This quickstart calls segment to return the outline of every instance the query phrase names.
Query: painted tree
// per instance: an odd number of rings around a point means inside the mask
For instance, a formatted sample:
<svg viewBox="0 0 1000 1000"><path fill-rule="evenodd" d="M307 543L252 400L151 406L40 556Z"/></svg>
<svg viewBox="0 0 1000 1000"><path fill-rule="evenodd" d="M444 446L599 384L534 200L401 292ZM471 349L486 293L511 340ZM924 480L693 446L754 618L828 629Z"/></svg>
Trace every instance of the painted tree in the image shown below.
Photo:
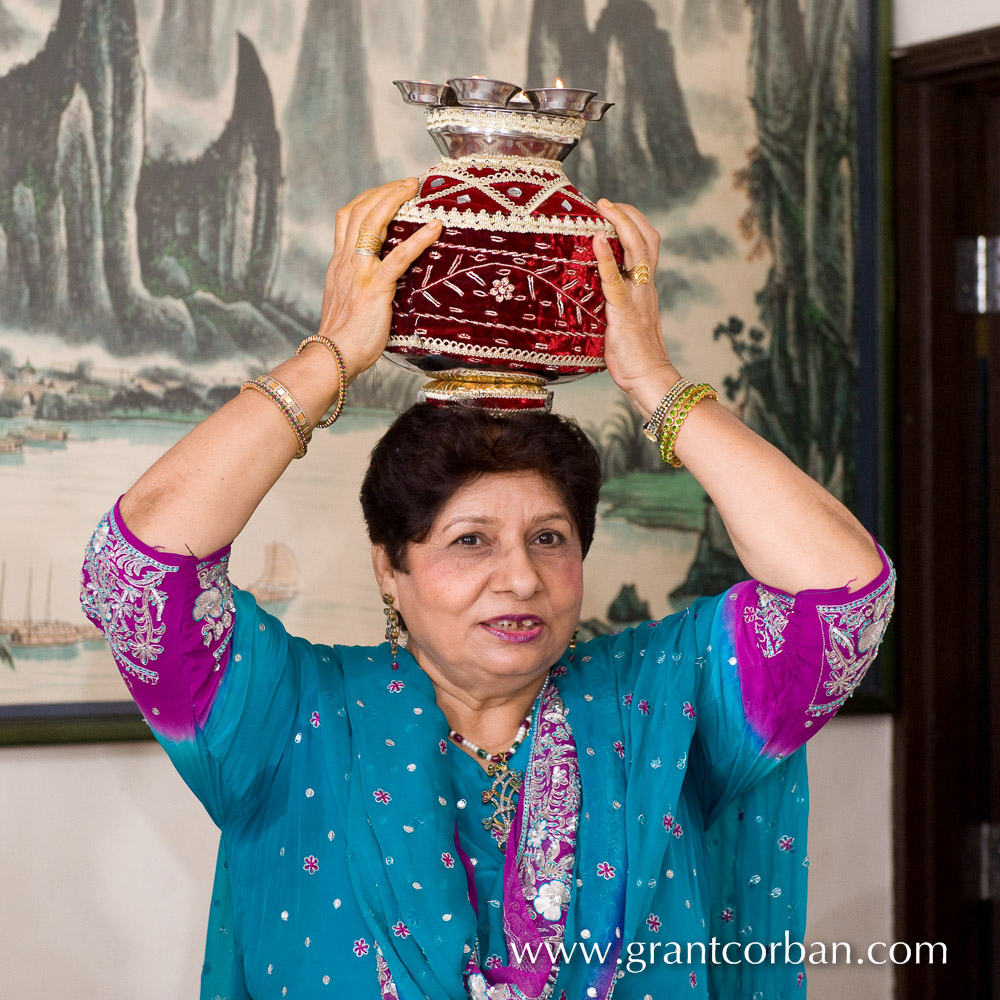
<svg viewBox="0 0 1000 1000"><path fill-rule="evenodd" d="M754 251L769 253L772 262L764 287L758 292L759 327L734 316L717 327L716 336L728 337L741 361L739 373L727 387L731 399L738 401L744 420L838 497L852 504L856 477L858 351L854 321L854 254L857 196L855 61L857 26L854 2L809 0L801 11L797 0L750 0L752 31L749 65L749 98L755 117L758 140L738 178L750 200L741 226ZM717 592L744 575L714 507L709 507L699 550L686 581L672 597Z"/></svg>

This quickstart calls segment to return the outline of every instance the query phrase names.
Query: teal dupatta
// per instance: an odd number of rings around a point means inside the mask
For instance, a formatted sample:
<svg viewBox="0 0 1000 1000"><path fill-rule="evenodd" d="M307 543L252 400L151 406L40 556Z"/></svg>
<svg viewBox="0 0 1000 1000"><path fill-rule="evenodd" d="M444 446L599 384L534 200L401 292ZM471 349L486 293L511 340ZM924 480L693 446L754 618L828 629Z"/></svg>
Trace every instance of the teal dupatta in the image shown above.
<svg viewBox="0 0 1000 1000"><path fill-rule="evenodd" d="M805 923L807 790L804 752L779 760L762 753L767 734L754 733L743 714L735 640L734 602L723 596L698 602L682 614L582 644L550 672L575 742L582 797L563 944L570 957L559 962L554 998L708 996L728 1000L804 996L802 965L784 961L785 940L801 941ZM240 593L234 646L244 672L267 656L282 659L272 675L317 692L327 773L344 782L337 794L346 796L346 866L367 934L379 947L381 978L366 995L457 1000L470 995L465 966L477 950L477 920L455 842L456 818L447 723L436 704L433 686L413 658L401 650L394 672L387 647L321 647L275 635L280 626ZM249 998L241 973L244 956L230 929L247 919L231 899L226 844L249 836L247 823L222 825L224 845L217 872L213 920L207 947L204 997ZM223 718L247 699L229 689L244 682L227 675L217 711ZM233 726L213 717L206 728L205 743L211 745L214 728ZM777 960L756 961L774 942ZM531 759L545 751L535 742L532 726Z"/></svg>

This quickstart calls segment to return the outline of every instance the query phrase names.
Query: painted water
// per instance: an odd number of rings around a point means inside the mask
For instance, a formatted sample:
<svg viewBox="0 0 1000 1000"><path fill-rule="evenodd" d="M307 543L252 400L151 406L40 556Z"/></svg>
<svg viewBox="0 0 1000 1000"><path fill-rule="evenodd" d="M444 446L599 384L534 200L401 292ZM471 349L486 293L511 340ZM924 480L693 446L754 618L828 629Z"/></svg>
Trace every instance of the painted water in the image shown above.
<svg viewBox="0 0 1000 1000"><path fill-rule="evenodd" d="M57 446L30 446L0 465L0 554L5 580L0 619L23 619L28 611L29 574L32 582L30 617L85 625L78 599L80 567L87 541L100 518L156 458L191 428L189 423L147 420L67 422L68 439ZM368 644L380 641L384 622L357 495L370 450L391 419L390 413L350 413L329 430L315 434L306 459L294 463L262 503L237 541L231 559L231 578L243 588L263 577L268 547L276 541L290 550L298 567L297 594L280 614L289 631L315 641ZM587 565L583 618L602 618L623 583L633 583L656 615L667 611L666 594L683 579L698 540L695 533L640 528L620 520L601 521ZM107 647L99 640L56 646L14 648L14 670L0 663L0 705L126 700L127 694ZM0 421L0 434L19 431L27 421Z"/></svg>

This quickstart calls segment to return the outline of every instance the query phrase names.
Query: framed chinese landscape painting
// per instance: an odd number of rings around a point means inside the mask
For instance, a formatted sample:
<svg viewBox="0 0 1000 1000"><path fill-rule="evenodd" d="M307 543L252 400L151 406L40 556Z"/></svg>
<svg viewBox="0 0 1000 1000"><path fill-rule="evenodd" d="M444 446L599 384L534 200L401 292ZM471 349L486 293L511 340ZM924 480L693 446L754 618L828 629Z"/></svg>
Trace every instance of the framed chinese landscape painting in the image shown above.
<svg viewBox="0 0 1000 1000"><path fill-rule="evenodd" d="M565 85L592 89L615 107L586 129L565 170L585 194L635 203L663 235L657 283L668 351L681 370L718 386L727 405L881 531L884 507L881 177L883 20L869 0L139 0L0 0L0 742L132 738L146 733L100 634L78 611L79 567L92 529L120 494L173 442L314 331L336 208L373 183L424 172L437 157L418 110L404 105L392 81L479 75L529 86ZM230 575L297 633L317 641L372 642L384 628L356 495L368 453L394 414L414 401L421 379L385 361L352 386L347 411L267 497L234 547ZM577 417L597 445L604 466L600 526L587 565L583 629L594 634L667 613L744 576L713 508L688 472L664 467L611 380L603 374L556 389L554 408ZM892 693L885 656L853 701L884 709Z"/></svg>

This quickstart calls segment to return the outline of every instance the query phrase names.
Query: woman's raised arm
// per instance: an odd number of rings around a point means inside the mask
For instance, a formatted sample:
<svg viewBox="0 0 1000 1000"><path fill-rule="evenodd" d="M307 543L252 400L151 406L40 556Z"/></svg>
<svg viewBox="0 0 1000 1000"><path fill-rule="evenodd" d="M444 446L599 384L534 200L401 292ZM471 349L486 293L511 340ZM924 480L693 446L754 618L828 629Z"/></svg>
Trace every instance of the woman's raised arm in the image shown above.
<svg viewBox="0 0 1000 1000"><path fill-rule="evenodd" d="M707 398L693 407L677 437L674 452L706 490L718 509L743 566L755 578L768 586L794 594L803 590L864 587L879 575L883 563L867 531L839 501L717 402ZM605 239L597 235L594 244L608 306L606 353L609 373L647 420L669 389L681 378L665 351L654 282L637 285L621 275ZM633 207L601 200L597 207L615 225L631 267L645 259L655 275L659 243L657 230Z"/></svg>
<svg viewBox="0 0 1000 1000"><path fill-rule="evenodd" d="M204 556L230 544L296 454L299 445L289 421L271 400L256 391L241 393L201 423L158 460L124 495L119 509L130 530L143 541L163 552ZM346 367L347 383L376 362L387 341L396 280L440 234L440 222L429 222L380 261L378 257L354 252L359 235L366 232L384 239L386 227L399 206L416 192L417 180L410 178L364 192L337 213L334 251L326 276L319 333L337 343ZM313 342L270 373L292 394L313 427L339 396L340 376L334 355L321 343Z"/></svg>

